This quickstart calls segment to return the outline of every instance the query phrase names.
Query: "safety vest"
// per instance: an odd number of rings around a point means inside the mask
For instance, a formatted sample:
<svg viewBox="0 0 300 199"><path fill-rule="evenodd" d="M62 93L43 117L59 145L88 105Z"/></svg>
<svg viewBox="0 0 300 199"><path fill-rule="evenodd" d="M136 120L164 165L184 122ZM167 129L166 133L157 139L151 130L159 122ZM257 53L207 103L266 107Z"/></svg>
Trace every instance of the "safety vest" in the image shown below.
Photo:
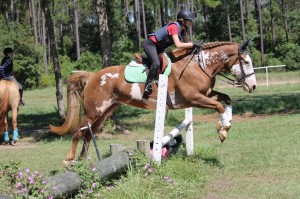
<svg viewBox="0 0 300 199"><path fill-rule="evenodd" d="M181 41L182 39L181 27L180 23L176 22L172 22L159 29L153 33L149 34L148 36L154 35L156 38L159 44L160 48L164 49L163 50L170 46L174 44L174 42L171 35L168 34L167 28L169 25L174 24L177 26L178 30L178 36Z"/></svg>

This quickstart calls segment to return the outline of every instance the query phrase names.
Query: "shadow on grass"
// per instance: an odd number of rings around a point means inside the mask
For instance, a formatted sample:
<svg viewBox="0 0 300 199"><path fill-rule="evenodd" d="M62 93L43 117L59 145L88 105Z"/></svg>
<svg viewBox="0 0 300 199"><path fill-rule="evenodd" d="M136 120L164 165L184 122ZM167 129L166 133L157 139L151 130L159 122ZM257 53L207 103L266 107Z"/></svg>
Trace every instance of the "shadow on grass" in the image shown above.
<svg viewBox="0 0 300 199"><path fill-rule="evenodd" d="M299 93L292 94L278 93L279 94L270 95L254 96L250 96L234 99L234 113L237 114L242 114L247 112L251 112L257 114L273 114L280 113L278 114L287 113L296 113L294 114L300 113L300 100Z"/></svg>
<svg viewBox="0 0 300 199"><path fill-rule="evenodd" d="M237 97L233 98L234 114L243 114L249 112L256 114L275 114L279 113L282 114L286 113L291 114L296 114L300 113L300 100L299 93L276 93L278 94L262 95ZM56 126L62 125L64 121L59 119L58 113L54 112L42 114L22 114L18 115L18 121L21 137L33 137L37 141L49 141L58 139L61 137L54 134L49 131L49 124L52 124ZM129 130L139 127L146 129L154 129L155 117L149 118L149 121L144 122L142 125L140 121L131 123L143 115L152 114L150 110L145 110L123 105L114 113L114 118L117 120L121 120L121 118L126 118L126 120L131 120L130 125L124 121L120 122L122 128ZM180 123L182 118L178 118L176 114L173 115L171 110L166 117L166 123L175 127ZM208 115L210 111L204 110ZM11 129L11 122L9 118L9 124ZM209 162L214 160L206 160ZM196 109L195 113L199 112ZM215 111L211 112L215 114Z"/></svg>

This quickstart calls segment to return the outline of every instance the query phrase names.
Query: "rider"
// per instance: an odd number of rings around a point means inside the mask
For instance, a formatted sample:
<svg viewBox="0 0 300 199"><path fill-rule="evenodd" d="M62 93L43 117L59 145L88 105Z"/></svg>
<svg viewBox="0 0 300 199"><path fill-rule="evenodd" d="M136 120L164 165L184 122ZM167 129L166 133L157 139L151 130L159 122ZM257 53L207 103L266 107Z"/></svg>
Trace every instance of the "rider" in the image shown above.
<svg viewBox="0 0 300 199"><path fill-rule="evenodd" d="M145 89L144 92L143 97L146 98L152 93L152 83L156 75L157 70L159 69L160 63L159 59L158 54L162 53L165 49L174 44L178 48L189 48L196 47L200 48L201 44L199 43L191 43L188 39L186 34L187 30L192 24L195 18L194 14L188 10L181 10L177 15L177 20L168 24L154 32L148 35L148 39L146 39L144 43L143 48L147 56L151 63L150 71L149 71L145 85ZM183 42L180 41L183 40Z"/></svg>
<svg viewBox="0 0 300 199"><path fill-rule="evenodd" d="M0 77L1 79L13 81L17 83L19 87L20 96L20 100L19 104L23 106L25 105L22 98L23 94L23 92L22 85L14 78L13 73L13 49L9 47L8 47L3 50L4 57L1 62L0 69Z"/></svg>

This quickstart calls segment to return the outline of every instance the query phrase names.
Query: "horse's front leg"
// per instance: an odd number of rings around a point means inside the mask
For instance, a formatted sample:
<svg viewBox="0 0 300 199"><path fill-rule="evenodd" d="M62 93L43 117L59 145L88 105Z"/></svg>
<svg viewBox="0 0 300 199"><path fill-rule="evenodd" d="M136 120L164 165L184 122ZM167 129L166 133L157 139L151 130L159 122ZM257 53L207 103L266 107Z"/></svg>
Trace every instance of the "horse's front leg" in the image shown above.
<svg viewBox="0 0 300 199"><path fill-rule="evenodd" d="M222 93L212 90L210 94L207 96L214 100L225 103L225 111L226 115L228 118L229 122L233 121L232 120L232 108L231 101L230 97L226 94ZM223 126L222 124L222 120L217 122L217 132L219 133L220 141L222 142L227 138L228 134L228 132L231 126Z"/></svg>
<svg viewBox="0 0 300 199"><path fill-rule="evenodd" d="M217 95L217 93L212 91L207 96L200 93L194 94L194 96L190 96L191 102L192 107L203 108L210 108L215 110L219 112L220 116L221 124L220 129L218 125L218 131L220 138L221 142L222 142L227 138L228 132L231 127L230 119L227 115L224 107L220 102L216 100L220 95Z"/></svg>

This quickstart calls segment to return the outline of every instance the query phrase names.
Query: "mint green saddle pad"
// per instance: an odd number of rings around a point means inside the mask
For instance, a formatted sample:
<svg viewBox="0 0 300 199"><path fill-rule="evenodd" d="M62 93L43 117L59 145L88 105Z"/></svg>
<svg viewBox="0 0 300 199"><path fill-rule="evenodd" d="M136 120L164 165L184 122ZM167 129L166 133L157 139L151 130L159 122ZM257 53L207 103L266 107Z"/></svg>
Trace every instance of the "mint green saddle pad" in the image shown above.
<svg viewBox="0 0 300 199"><path fill-rule="evenodd" d="M125 71L125 77L126 81L133 83L145 83L147 76L147 75L146 71L144 71L146 66L142 64L139 64L134 61L132 61L126 66ZM169 75L171 71L171 66L172 64L170 58L167 56L168 65L165 70L163 74L169 76Z"/></svg>

